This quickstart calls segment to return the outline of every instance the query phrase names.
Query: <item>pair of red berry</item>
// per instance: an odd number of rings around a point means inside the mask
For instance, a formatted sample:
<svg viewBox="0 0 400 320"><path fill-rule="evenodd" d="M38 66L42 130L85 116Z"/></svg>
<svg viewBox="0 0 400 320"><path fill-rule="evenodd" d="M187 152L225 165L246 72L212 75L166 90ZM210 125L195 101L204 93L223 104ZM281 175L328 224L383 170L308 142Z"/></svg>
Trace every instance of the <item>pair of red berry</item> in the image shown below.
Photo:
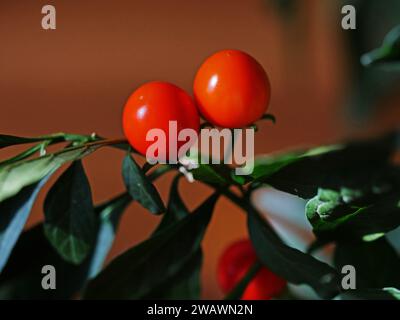
<svg viewBox="0 0 400 320"><path fill-rule="evenodd" d="M178 132L183 129L192 129L198 132L200 127L200 118L199 113L210 123L217 126L229 128L239 128L247 126L258 120L265 112L268 106L270 98L270 86L267 74L259 63L249 55L243 52L235 50L225 50L216 53L208 58L200 67L195 77L194 84L194 101L185 91L170 83L158 81L146 83L137 89L129 98L125 106L123 114L123 129L128 140L134 149L145 155L148 147L153 143L146 140L147 132L154 128L163 130L168 137L169 131L169 121L177 121ZM186 142L177 142L178 149Z"/></svg>
<svg viewBox="0 0 400 320"><path fill-rule="evenodd" d="M172 84L158 81L147 83L138 88L129 98L125 106L123 114L123 129L128 140L134 149L144 155L153 142L146 139L147 133L154 128L160 129L169 137L169 121L176 121L178 134L182 129L192 129L198 132L200 127L200 114L210 123L217 126L229 128L240 128L248 126L258 120L266 112L270 99L270 85L267 74L259 63L249 55L243 52L235 50L225 50L216 53L208 58L200 67L195 77L194 84L194 100L183 90ZM227 293L238 283L257 258L249 240L244 240L234 244L225 251L221 258L218 269L218 280L223 291ZM259 270L244 292L242 299L269 299L280 293L286 285L285 281L274 274L264 267ZM176 142L177 150L186 142Z"/></svg>

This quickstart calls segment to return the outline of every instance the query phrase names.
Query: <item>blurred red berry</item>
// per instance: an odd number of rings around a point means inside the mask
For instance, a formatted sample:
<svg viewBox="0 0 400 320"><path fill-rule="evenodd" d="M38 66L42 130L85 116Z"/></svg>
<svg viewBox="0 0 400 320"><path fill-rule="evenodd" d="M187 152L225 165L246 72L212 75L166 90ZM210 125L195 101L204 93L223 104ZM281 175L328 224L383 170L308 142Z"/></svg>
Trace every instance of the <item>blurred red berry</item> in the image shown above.
<svg viewBox="0 0 400 320"><path fill-rule="evenodd" d="M218 265L217 275L219 284L223 292L227 294L235 287L246 274L249 269L257 260L256 254L250 240L244 239L231 244L224 252L220 258ZM273 273L265 267L262 267L257 273L248 285L243 294L241 300L268 300L280 294L286 286L287 282Z"/></svg>

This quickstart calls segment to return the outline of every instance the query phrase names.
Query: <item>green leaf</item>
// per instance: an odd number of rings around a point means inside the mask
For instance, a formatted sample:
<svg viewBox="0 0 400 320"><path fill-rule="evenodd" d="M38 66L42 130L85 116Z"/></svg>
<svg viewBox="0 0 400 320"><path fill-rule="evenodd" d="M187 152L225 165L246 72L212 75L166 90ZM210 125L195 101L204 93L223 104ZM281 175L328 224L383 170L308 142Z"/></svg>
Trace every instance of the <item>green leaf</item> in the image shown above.
<svg viewBox="0 0 400 320"><path fill-rule="evenodd" d="M346 238L362 238L366 241L371 241L400 226L400 207L399 205L400 197L399 193L400 187L388 184L382 189L375 187L351 190L349 189L342 189L339 191L319 189L317 196L308 201L306 207L306 215L313 227L313 230L318 237L332 240Z"/></svg>
<svg viewBox="0 0 400 320"><path fill-rule="evenodd" d="M196 300L200 299L200 272L203 258L202 251L199 249L187 262L177 274L166 281L156 288L150 293L142 299L149 300Z"/></svg>
<svg viewBox="0 0 400 320"><path fill-rule="evenodd" d="M270 185L277 189L308 199L313 197L317 194L318 188L331 189L337 189L343 187L350 188L355 185L368 181L378 172L387 167L390 159L397 147L397 133L392 133L379 139L368 141L350 143L346 145L338 146L322 147L314 149L301 153L293 153L281 156L274 159L269 157L257 160L255 168L252 177L258 182L262 182Z"/></svg>
<svg viewBox="0 0 400 320"><path fill-rule="evenodd" d="M33 155L42 149L44 145L43 143L40 143L28 149L13 157L0 162L0 166L2 166L13 163L18 161L23 160Z"/></svg>
<svg viewBox="0 0 400 320"><path fill-rule="evenodd" d="M147 295L145 299L200 299L200 272L203 256L200 248L189 260L175 276L165 281L158 287L154 288L152 292ZM152 236L156 235L178 221L185 218L189 215L189 211L179 195L178 185L181 177L181 175L177 175L172 182L168 205L167 211L162 220L154 232Z"/></svg>
<svg viewBox="0 0 400 320"><path fill-rule="evenodd" d="M156 188L130 155L131 154L127 154L123 162L123 178L127 189L132 198L140 203L144 208L148 209L151 213L155 214L159 214L165 211L165 208L161 198Z"/></svg>
<svg viewBox="0 0 400 320"><path fill-rule="evenodd" d="M389 32L384 39L382 44L380 48L375 49L365 54L361 58L361 62L364 66L377 65L375 64L389 63L394 64L392 63L400 64L400 25L398 25Z"/></svg>
<svg viewBox="0 0 400 320"><path fill-rule="evenodd" d="M89 183L80 160L74 162L61 176L49 191L44 202L45 225L45 233L50 242L60 255L66 260L75 264L80 264L90 252L96 239L96 217L94 211L90 187Z"/></svg>
<svg viewBox="0 0 400 320"><path fill-rule="evenodd" d="M3 271L0 275L0 299L67 299L72 297L77 291L81 289L87 276L87 271L82 265L78 266L71 264L62 259L49 243L44 234L43 229L43 225L40 224L24 232L18 241L11 255L8 263ZM56 290L43 290L41 283L43 276L41 270L44 265L51 265L55 267L56 271Z"/></svg>
<svg viewBox="0 0 400 320"><path fill-rule="evenodd" d="M210 197L197 209L193 213L174 223L152 237L122 254L109 264L103 272L90 282L85 295L86 299L135 299L142 298L151 293L154 288L158 288L161 284L177 275L199 249L206 229L210 220L218 195L219 194L215 194Z"/></svg>
<svg viewBox="0 0 400 320"><path fill-rule="evenodd" d="M306 284L310 286L323 298L333 298L339 291L338 275L335 269L311 256L284 244L271 227L260 216L255 210L248 211L248 225L250 237L259 259L266 267L276 274L290 282L296 284Z"/></svg>
<svg viewBox="0 0 400 320"><path fill-rule="evenodd" d="M400 290L393 288L387 287L389 288L377 289L355 290L349 290L345 292L340 295L341 298L347 300L400 300Z"/></svg>
<svg viewBox="0 0 400 320"><path fill-rule="evenodd" d="M187 170L192 173L194 179L202 182L208 184L219 187L225 187L231 184L240 184L239 180L234 179L234 171L229 166L219 163L213 165L211 156L208 160L210 164L202 163L201 154L193 152L190 155L182 159L181 160L182 164L186 162L190 164L194 163L194 168Z"/></svg>
<svg viewBox="0 0 400 320"><path fill-rule="evenodd" d="M48 178L47 176L37 183L24 188L15 196L4 201L0 205L0 272L4 267L19 236L31 211L32 207L41 188L47 182Z"/></svg>
<svg viewBox="0 0 400 320"><path fill-rule="evenodd" d="M352 241L339 241L336 245L334 260L335 266L340 271L344 265L351 265L355 267L356 273L356 285L357 289L381 288L386 287L400 287L400 257L384 237L372 242Z"/></svg>
<svg viewBox="0 0 400 320"><path fill-rule="evenodd" d="M232 180L231 175L231 169L225 165L221 164L200 164L198 167L190 171L193 175L194 179L205 183L222 187L237 182Z"/></svg>
<svg viewBox="0 0 400 320"><path fill-rule="evenodd" d="M25 187L35 183L57 170L61 166L66 163L72 161L82 158L96 150L102 145L96 144L94 145L86 145L65 149L56 153L29 160L13 163L0 167L0 202L15 195Z"/></svg>
<svg viewBox="0 0 400 320"><path fill-rule="evenodd" d="M0 149L3 148L10 146L24 144L35 142L43 140L43 138L32 138L20 137L9 135L0 135Z"/></svg>
<svg viewBox="0 0 400 320"><path fill-rule="evenodd" d="M163 230L172 224L180 220L188 215L189 211L180 196L179 193L178 187L181 175L176 175L172 182L167 209L167 211L163 217L163 218L153 234L154 235Z"/></svg>
<svg viewBox="0 0 400 320"><path fill-rule="evenodd" d="M352 201L346 201L346 195L350 192L354 193L350 196L353 199L357 199L364 195L358 190L351 190L343 188L339 191L324 189L318 189L318 194L307 202L305 210L306 210L306 215L313 227L314 232L319 233L319 232L330 231L335 229L353 218L357 215L362 213L367 207L359 207L348 203Z"/></svg>
<svg viewBox="0 0 400 320"><path fill-rule="evenodd" d="M114 240L121 216L127 207L132 201L131 197L126 193L125 193L95 208L95 212L98 220L98 225L96 243L90 257L89 278L94 278L99 273L103 266L103 264L113 244Z"/></svg>
<svg viewBox="0 0 400 320"><path fill-rule="evenodd" d="M8 262L0 276L0 299L68 299L81 290L89 279L97 275L101 268L114 240L116 229L123 211L132 200L128 194L123 194L96 208L98 226L96 244L89 256L79 265L75 265L64 260L55 250L44 235L43 224L38 225L22 233L12 253ZM56 290L43 290L40 284L43 277L40 269L45 265L52 265L56 268L57 276L57 285ZM32 250L32 244L34 244L34 250Z"/></svg>

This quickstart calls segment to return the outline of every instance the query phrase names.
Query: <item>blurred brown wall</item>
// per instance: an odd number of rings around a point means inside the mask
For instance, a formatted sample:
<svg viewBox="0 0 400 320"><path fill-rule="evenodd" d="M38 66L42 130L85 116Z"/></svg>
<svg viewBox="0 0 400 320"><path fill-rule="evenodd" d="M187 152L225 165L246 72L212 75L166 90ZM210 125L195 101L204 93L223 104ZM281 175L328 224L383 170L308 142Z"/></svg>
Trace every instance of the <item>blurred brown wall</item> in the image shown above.
<svg viewBox="0 0 400 320"><path fill-rule="evenodd" d="M141 83L151 80L163 80L173 82L191 92L192 81L197 67L208 55L220 49L235 48L246 51L258 59L270 75L273 89L273 97L270 111L277 116L278 123L275 127L268 123L262 124L257 136L256 151L260 153L300 145L332 142L343 136L345 131L338 107L342 101L347 79L342 40L338 34L339 22L331 10L339 10L333 1L304 0L292 21L283 19L268 1L256 0L211 0L105 1L67 1L1 0L0 5L0 95L1 99L0 128L1 133L21 135L36 135L61 131L81 133L95 132L108 137L121 136L121 109L128 95ZM209 298L221 297L215 278L216 261L222 249L231 241L246 234L244 214L223 199L218 205L204 243L205 259L203 296ZM120 174L122 153L112 150L103 150L87 159L85 165L93 187L94 201L102 201L123 190ZM144 239L159 221L133 203L123 219L112 255ZM54 4L57 10L57 31L45 31L41 29L41 9L44 4ZM187 184L182 192L191 207L201 202L209 192L206 188ZM166 200L170 177L162 179L157 185ZM29 225L43 218L41 205L36 205Z"/></svg>

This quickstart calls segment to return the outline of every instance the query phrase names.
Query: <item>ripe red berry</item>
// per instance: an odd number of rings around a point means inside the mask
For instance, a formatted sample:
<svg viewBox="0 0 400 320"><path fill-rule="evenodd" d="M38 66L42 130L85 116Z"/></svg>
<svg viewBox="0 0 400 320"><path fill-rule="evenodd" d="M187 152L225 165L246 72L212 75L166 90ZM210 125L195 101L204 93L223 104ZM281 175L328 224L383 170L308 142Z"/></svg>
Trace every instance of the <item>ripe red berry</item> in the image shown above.
<svg viewBox="0 0 400 320"><path fill-rule="evenodd" d="M194 84L194 91L195 99L201 113L206 120L218 126L233 128L239 128L247 126L260 119L267 109L270 99L270 85L268 77L262 66L251 56L243 52L236 50L223 50L212 55L201 65L195 77Z"/></svg>
<svg viewBox="0 0 400 320"><path fill-rule="evenodd" d="M217 271L218 281L222 291L226 294L230 292L246 274L249 269L257 260L256 254L250 241L246 239L231 244L224 252L220 258ZM257 273L248 285L243 294L241 300L268 300L280 294L286 286L286 281L276 275L263 266Z"/></svg>
<svg viewBox="0 0 400 320"><path fill-rule="evenodd" d="M156 81L147 83L138 88L129 98L124 108L123 115L123 129L126 137L133 148L145 156L148 148L155 141L147 141L146 136L150 129L161 129L166 134L166 146L165 154L159 154L158 157L168 160L169 152L169 139L170 132L169 128L170 121L176 121L177 125L177 133L184 129L192 129L198 132L200 124L200 117L192 99L185 91L174 85L169 83ZM186 141L177 141L176 149L176 153Z"/></svg>

